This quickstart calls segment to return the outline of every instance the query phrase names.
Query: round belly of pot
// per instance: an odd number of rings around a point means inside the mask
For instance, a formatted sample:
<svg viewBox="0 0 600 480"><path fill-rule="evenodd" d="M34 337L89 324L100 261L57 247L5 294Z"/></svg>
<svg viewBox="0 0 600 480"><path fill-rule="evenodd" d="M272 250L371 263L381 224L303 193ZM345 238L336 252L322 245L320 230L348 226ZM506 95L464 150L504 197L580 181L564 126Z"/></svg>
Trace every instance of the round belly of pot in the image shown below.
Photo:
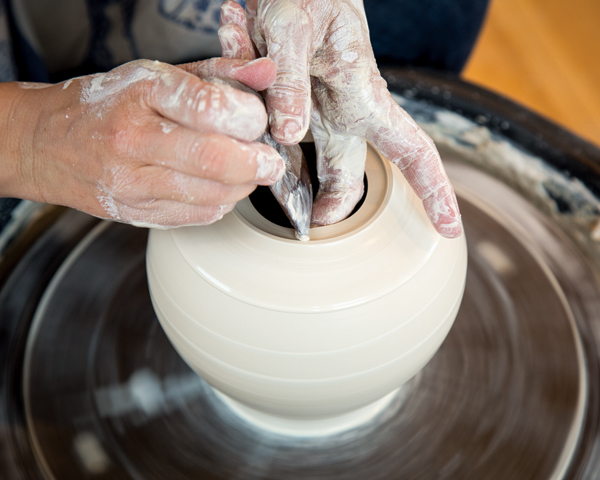
<svg viewBox="0 0 600 480"><path fill-rule="evenodd" d="M467 257L464 236L450 240L438 235L428 221L421 204L399 172L369 146L366 171L368 188L362 207L349 218L335 225L311 229L309 242L296 241L293 230L271 223L245 198L235 210L213 225L150 232L147 254L147 274L153 306L165 332L183 359L216 390L226 404L240 415L259 426L282 433L304 435L335 433L366 421L383 408L399 387L423 368L443 342L458 312L465 282Z"/></svg>

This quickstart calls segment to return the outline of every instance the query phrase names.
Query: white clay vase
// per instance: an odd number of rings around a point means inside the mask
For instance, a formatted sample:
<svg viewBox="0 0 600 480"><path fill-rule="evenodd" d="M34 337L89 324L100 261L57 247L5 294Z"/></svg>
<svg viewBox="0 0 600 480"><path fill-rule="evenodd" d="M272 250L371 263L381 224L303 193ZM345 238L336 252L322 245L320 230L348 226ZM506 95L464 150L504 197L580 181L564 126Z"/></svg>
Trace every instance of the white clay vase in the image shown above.
<svg viewBox="0 0 600 480"><path fill-rule="evenodd" d="M446 240L433 229L420 202L399 171L369 145L366 166L368 188L363 205L353 216L335 225L311 229L309 243L294 239L294 231L266 220L247 199L239 202L235 210L210 226L150 231L147 253L147 275L154 309L170 341L189 366L206 380L232 409L253 423L276 432L295 435L314 435L334 433L360 424L383 408L397 389L426 365L448 334L460 305L465 283L467 260L465 236Z"/></svg>

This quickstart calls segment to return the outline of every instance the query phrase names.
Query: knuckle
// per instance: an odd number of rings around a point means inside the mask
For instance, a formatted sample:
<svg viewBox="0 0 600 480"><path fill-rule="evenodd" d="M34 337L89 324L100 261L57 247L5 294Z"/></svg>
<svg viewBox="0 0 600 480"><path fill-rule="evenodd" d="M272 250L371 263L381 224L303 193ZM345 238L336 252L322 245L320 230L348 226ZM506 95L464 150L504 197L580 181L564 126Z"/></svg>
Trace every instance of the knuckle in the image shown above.
<svg viewBox="0 0 600 480"><path fill-rule="evenodd" d="M276 2L266 9L261 11L259 15L262 19L265 29L275 36L284 35L288 33L286 28L280 28L280 25L301 27L309 24L310 20L308 12L295 2Z"/></svg>
<svg viewBox="0 0 600 480"><path fill-rule="evenodd" d="M146 59L137 59L139 60L134 60L126 63L122 65L119 69L123 69L129 71L135 71L141 69L147 69L153 66L153 61Z"/></svg>
<svg viewBox="0 0 600 480"><path fill-rule="evenodd" d="M108 140L108 145L111 151L119 158L125 159L138 157L143 149L138 148L142 142L140 140L144 133L142 128L125 119L124 116L119 115L110 122Z"/></svg>
<svg viewBox="0 0 600 480"><path fill-rule="evenodd" d="M254 94L237 89L227 84L221 84L217 85L206 82L198 82L198 84L192 85L186 93L187 98L185 108L193 123L200 125L203 129L213 132L218 132L227 134L237 138L246 138L249 129L253 132L258 129L262 131L266 125L267 116L263 101Z"/></svg>
<svg viewBox="0 0 600 480"><path fill-rule="evenodd" d="M122 130L116 127L114 127L108 138L110 150L114 151L118 156L126 155L133 150L133 142L128 130Z"/></svg>
<svg viewBox="0 0 600 480"><path fill-rule="evenodd" d="M209 58L211 59L204 60L201 64L201 73L200 77L203 78L209 77L216 74L218 70L219 62L220 58ZM194 89L201 88L198 86L193 86ZM219 33L222 28L226 26L219 28Z"/></svg>
<svg viewBox="0 0 600 480"><path fill-rule="evenodd" d="M102 191L108 194L116 201L120 204L129 208L133 208L141 212L151 211L156 208L155 201L157 200L156 195L161 189L156 190L157 185L169 183L169 179L154 175L149 175L144 168L131 168L124 166L114 166L101 182Z"/></svg>
<svg viewBox="0 0 600 480"><path fill-rule="evenodd" d="M190 157L198 159L199 174L202 178L219 181L224 181L228 170L227 160L223 146L221 142L213 137L209 137L193 142L190 151Z"/></svg>
<svg viewBox="0 0 600 480"><path fill-rule="evenodd" d="M192 114L200 117L203 124L208 125L214 131L220 131L225 127L228 120L236 117L230 110L236 106L236 102L232 102L228 91L228 87L203 82L190 88L186 106Z"/></svg>
<svg viewBox="0 0 600 480"><path fill-rule="evenodd" d="M220 111L222 101L221 89L218 87L205 82L206 83L196 83L190 87L188 93L187 106L193 111L200 114L203 113L208 116L214 115L215 111ZM209 71L215 69L214 65L209 64L207 67Z"/></svg>
<svg viewBox="0 0 600 480"><path fill-rule="evenodd" d="M310 91L310 82L305 72L299 71L295 71L291 69L281 69L280 67L275 83L268 90L269 95L285 96L291 93L295 96L308 96Z"/></svg>

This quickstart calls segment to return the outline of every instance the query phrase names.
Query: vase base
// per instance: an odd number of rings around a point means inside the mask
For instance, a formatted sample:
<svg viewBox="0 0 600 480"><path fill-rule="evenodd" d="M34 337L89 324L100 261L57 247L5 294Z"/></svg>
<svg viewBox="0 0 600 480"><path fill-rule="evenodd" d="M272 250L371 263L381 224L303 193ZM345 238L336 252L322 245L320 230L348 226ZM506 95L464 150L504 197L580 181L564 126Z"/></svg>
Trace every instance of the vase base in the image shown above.
<svg viewBox="0 0 600 480"><path fill-rule="evenodd" d="M381 412L386 409L398 392L397 389L374 402L358 409L341 415L312 419L299 419L268 414L249 407L214 389L213 389L217 397L238 416L252 425L277 434L300 437L326 436L343 432L359 426L368 422Z"/></svg>

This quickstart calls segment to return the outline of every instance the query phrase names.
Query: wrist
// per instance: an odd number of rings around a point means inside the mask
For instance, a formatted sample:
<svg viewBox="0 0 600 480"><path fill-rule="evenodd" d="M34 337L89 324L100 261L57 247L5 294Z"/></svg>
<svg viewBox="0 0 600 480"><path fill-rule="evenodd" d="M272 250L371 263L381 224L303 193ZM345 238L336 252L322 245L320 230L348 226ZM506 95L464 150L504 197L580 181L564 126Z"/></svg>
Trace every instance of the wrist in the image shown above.
<svg viewBox="0 0 600 480"><path fill-rule="evenodd" d="M33 164L33 143L34 135L39 116L40 107L33 99L36 88L28 88L17 82L0 83L0 197L14 197L39 201L43 201L36 186Z"/></svg>

